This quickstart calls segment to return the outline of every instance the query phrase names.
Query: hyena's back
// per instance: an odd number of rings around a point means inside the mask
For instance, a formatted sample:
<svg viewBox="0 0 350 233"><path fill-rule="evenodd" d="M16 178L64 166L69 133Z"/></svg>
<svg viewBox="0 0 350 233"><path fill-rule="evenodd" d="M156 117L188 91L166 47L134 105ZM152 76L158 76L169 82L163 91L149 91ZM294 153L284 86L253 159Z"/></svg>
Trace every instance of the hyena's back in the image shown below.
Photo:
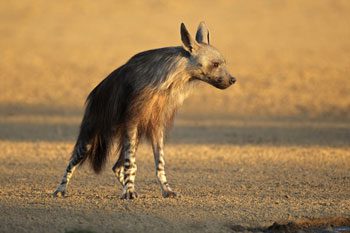
<svg viewBox="0 0 350 233"><path fill-rule="evenodd" d="M120 149L123 135L130 125L137 125L140 138L144 134L151 139L157 132L158 128L167 126L171 121L177 106L181 101L184 90L182 82L186 76L182 73L185 68L185 60L189 54L180 47L168 47L143 52L135 55L125 64L114 71L98 85L92 90L87 99L85 114L80 128L80 132L78 140L83 141L90 145L81 164L88 158L95 172L101 171L114 142Z"/></svg>

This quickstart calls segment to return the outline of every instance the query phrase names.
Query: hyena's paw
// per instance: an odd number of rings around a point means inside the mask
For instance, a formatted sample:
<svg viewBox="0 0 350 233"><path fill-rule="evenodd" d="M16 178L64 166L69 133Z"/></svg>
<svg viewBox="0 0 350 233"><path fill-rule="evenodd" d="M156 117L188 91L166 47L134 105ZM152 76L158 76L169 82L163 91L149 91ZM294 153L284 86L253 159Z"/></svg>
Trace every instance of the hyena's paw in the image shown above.
<svg viewBox="0 0 350 233"><path fill-rule="evenodd" d="M165 198L173 198L177 197L177 193L169 189L170 190L163 190L162 192L162 196Z"/></svg>
<svg viewBox="0 0 350 233"><path fill-rule="evenodd" d="M66 186L62 185L60 185L52 195L54 196L52 197L66 197L67 195Z"/></svg>
<svg viewBox="0 0 350 233"><path fill-rule="evenodd" d="M138 196L137 192L133 190L128 190L124 192L123 193L120 198L126 200L136 199Z"/></svg>

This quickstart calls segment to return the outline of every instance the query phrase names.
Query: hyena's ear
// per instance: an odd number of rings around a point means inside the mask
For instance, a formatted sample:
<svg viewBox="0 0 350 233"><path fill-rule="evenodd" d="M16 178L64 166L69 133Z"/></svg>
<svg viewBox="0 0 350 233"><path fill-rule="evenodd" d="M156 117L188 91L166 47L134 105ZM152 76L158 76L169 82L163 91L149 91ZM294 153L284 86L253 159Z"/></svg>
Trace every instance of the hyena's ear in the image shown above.
<svg viewBox="0 0 350 233"><path fill-rule="evenodd" d="M203 21L199 24L196 35L196 40L198 43L202 43L209 44L209 31L204 22Z"/></svg>
<svg viewBox="0 0 350 233"><path fill-rule="evenodd" d="M197 42L192 38L185 26L184 23L181 23L181 39L183 44L183 48L187 51L191 53L192 53L197 50L199 46Z"/></svg>

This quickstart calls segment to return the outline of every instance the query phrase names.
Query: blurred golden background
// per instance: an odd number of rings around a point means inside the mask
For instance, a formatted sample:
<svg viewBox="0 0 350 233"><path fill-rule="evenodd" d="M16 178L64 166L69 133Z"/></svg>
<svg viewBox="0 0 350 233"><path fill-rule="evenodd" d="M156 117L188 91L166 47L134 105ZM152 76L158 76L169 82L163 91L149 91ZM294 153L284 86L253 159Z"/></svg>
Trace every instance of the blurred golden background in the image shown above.
<svg viewBox="0 0 350 233"><path fill-rule="evenodd" d="M194 35L199 21L205 20L211 32L211 43L223 53L228 60L230 72L239 80L236 85L225 91L221 91L205 84L201 85L185 103L181 114L200 117L211 115L230 117L261 117L314 118L350 120L350 2L345 0L295 1L272 0L268 1L230 1L226 0L212 1L96 1L66 1L25 0L21 1L0 1L0 107L1 115L40 112L65 114L74 111L81 113L85 99L91 89L117 67L124 63L137 52L159 47L181 45L179 31L180 23L184 22Z"/></svg>
<svg viewBox="0 0 350 233"><path fill-rule="evenodd" d="M293 221L306 218L317 219L327 217L346 217L350 223L350 140L350 0L272 0L162 1L66 0L58 1L36 0L2 1L0 8L0 213L0 232L76 232L206 232L263 231L279 220ZM93 88L112 71L138 52L155 48L180 45L180 23L184 22L193 35L201 20L205 20L211 34L211 43L221 51L227 59L230 71L239 82L223 92L203 82L186 101L180 111L166 146L167 175L173 187L181 196L175 199L162 199L155 177L151 147L142 143L137 153L137 188L140 198L132 203L119 200L121 190L110 170L116 159L112 152L103 175L95 176L87 165L80 168L72 180L68 199L53 199L52 195L66 166L76 139L86 97ZM331 230L334 225L326 222L324 232Z"/></svg>

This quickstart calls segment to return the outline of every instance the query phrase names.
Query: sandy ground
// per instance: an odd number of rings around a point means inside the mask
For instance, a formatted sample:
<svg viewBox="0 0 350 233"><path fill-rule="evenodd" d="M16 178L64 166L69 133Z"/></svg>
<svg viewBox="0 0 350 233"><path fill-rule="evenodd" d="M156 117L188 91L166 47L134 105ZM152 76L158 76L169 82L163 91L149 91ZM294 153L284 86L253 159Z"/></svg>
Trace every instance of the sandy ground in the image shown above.
<svg viewBox="0 0 350 233"><path fill-rule="evenodd" d="M234 121L226 120L215 121L207 120L193 122L180 117L169 140L166 151L168 178L181 197L174 199L163 199L154 175L151 148L145 143L139 148L138 159L137 189L140 196L136 201L124 201L119 199L121 190L110 170L112 163L108 163L108 170L96 177L87 166L82 167L76 174L70 187L69 197L64 199L55 199L50 196L58 183L65 167L72 144L71 137L78 128L74 117L67 122L58 123L59 119L49 125L47 119L45 124L27 123L25 128L20 122L3 124L1 138L9 137L1 141L0 148L2 152L0 157L1 189L0 202L2 211L0 231L9 232L49 232L61 232L74 229L87 229L98 232L230 232L232 226L261 227L270 225L276 221L335 216L350 217L350 175L349 124L321 122ZM13 131L21 132L10 137L5 133ZM56 132L55 137L51 139L52 131Z"/></svg>
<svg viewBox="0 0 350 233"><path fill-rule="evenodd" d="M180 1L164 3L156 1L105 2L65 1L59 4L43 1L1 1L0 7L0 232L207 232L266 231L281 232L298 232L304 226L323 226L325 232L346 232L335 225L350 225L350 66L350 3L345 1L221 1ZM169 135L166 147L167 174L170 182L180 196L175 199L163 199L156 181L151 150L146 142L142 143L137 154L138 170L136 183L139 199L132 201L119 200L121 189L114 178L110 168L114 160L112 156L104 172L96 177L86 165L73 176L68 198L52 198L51 195L61 178L74 142L82 115L84 100L91 89L109 73L135 53L146 49L179 44L179 25L183 20L192 31L202 19L207 21L212 34L212 43L221 50L229 62L229 68L239 81L236 85L224 92L202 84L185 103L176 120L174 129ZM295 221L288 229L273 222ZM306 219L316 219L312 224Z"/></svg>

